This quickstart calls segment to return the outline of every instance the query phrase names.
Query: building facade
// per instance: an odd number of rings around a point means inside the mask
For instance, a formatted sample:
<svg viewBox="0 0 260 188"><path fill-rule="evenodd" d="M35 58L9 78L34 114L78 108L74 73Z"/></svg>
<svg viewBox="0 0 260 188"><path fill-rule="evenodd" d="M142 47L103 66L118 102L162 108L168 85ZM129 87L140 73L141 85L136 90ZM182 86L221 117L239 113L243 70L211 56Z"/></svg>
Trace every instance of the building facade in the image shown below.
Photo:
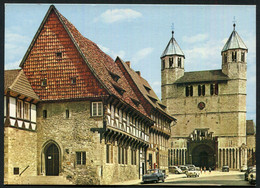
<svg viewBox="0 0 260 188"><path fill-rule="evenodd" d="M54 6L50 6L20 65L21 70L14 70L6 71L5 78L8 81L12 71L16 71L26 84L27 89L19 90L14 94L11 89L15 85L18 89L20 84L13 84L21 79L18 75L6 84L5 99L5 184L42 184L46 183L57 184L98 185L111 184L122 181L140 178L148 168L161 168L168 172L168 143L171 133L171 127L176 119L166 113L166 106L162 104L147 81L137 72L131 69L130 62L124 62L118 57L115 61L99 49L97 45L81 35L78 31ZM16 152L28 160L15 161ZM29 120L27 113L31 113ZM30 95L26 94L30 90ZM29 106L30 111L26 110ZM21 141L25 138L26 142ZM23 115L19 115L20 111Z"/></svg>
<svg viewBox="0 0 260 188"><path fill-rule="evenodd" d="M218 70L187 72L184 71L185 59L185 55L176 41L172 33L172 37L169 42L161 57L162 99L163 104L167 106L168 113L175 116L177 120L176 126L172 127L171 148L169 152L169 165L176 165L193 164L198 167L217 168L227 165L232 169L239 169L243 165L247 165L248 161L248 150L252 143L249 144L246 132L246 90L247 56L248 49L240 37L235 29L235 23L234 28L229 38L221 52L222 58L222 69Z"/></svg>

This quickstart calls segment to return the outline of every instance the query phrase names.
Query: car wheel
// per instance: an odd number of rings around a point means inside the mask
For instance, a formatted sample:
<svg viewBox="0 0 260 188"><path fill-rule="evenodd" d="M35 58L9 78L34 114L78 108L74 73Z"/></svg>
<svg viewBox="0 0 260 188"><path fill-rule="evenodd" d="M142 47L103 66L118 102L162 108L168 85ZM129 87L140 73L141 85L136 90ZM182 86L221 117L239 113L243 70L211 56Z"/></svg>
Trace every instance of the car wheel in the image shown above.
<svg viewBox="0 0 260 188"><path fill-rule="evenodd" d="M159 183L159 179L160 181L159 176L156 182L157 183Z"/></svg>
<svg viewBox="0 0 260 188"><path fill-rule="evenodd" d="M164 182L165 181L163 177L162 182Z"/></svg>

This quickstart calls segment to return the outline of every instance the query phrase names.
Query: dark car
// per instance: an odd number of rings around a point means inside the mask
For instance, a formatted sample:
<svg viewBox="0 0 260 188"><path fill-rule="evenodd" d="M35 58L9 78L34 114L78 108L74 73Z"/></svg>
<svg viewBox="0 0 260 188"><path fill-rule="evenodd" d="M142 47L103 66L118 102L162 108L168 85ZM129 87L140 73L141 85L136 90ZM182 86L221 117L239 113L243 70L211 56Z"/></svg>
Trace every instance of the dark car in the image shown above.
<svg viewBox="0 0 260 188"><path fill-rule="evenodd" d="M254 169L256 168L252 166L251 166L249 167L248 167L246 172L245 173L245 180L248 181L248 176L250 172Z"/></svg>
<svg viewBox="0 0 260 188"><path fill-rule="evenodd" d="M151 169L147 171L147 174L144 174L142 178L142 180L144 183L147 182L153 182L151 181L159 182L161 180L163 183L166 177L164 172L163 174L163 171L159 169Z"/></svg>
<svg viewBox="0 0 260 188"><path fill-rule="evenodd" d="M229 172L229 166L223 166L222 168L222 172Z"/></svg>

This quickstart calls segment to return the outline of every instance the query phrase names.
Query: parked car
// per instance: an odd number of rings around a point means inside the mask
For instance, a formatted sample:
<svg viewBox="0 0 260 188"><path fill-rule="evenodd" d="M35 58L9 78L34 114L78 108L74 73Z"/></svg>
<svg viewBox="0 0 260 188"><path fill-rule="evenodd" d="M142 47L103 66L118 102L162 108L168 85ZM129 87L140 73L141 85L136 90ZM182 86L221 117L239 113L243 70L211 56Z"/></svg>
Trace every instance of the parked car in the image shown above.
<svg viewBox="0 0 260 188"><path fill-rule="evenodd" d="M254 168L256 167L251 166L249 167L248 167L246 172L245 173L245 180L248 181L248 176L251 171L257 168Z"/></svg>
<svg viewBox="0 0 260 188"><path fill-rule="evenodd" d="M201 174L200 167L195 167L195 169L198 173L200 175Z"/></svg>
<svg viewBox="0 0 260 188"><path fill-rule="evenodd" d="M222 166L222 172L229 172L229 166Z"/></svg>
<svg viewBox="0 0 260 188"><path fill-rule="evenodd" d="M187 177L199 177L200 173L199 171L195 170L195 167L194 170L188 170L187 174L186 172Z"/></svg>
<svg viewBox="0 0 260 188"><path fill-rule="evenodd" d="M188 172L188 167L186 166L179 166L179 168L183 171L181 172L186 174L187 170Z"/></svg>
<svg viewBox="0 0 260 188"><path fill-rule="evenodd" d="M170 166L169 169L169 171L175 174L181 174L182 172L182 170L177 166Z"/></svg>
<svg viewBox="0 0 260 188"><path fill-rule="evenodd" d="M149 169L151 170L147 170L147 174L145 174L142 176L142 180L144 183L147 182L153 182L151 181L159 182L161 180L163 183L166 177L164 173L163 174L162 170L158 169Z"/></svg>
<svg viewBox="0 0 260 188"><path fill-rule="evenodd" d="M185 166L189 167L187 168L194 167L195 169L195 165L191 164L186 164Z"/></svg>
<svg viewBox="0 0 260 188"><path fill-rule="evenodd" d="M245 165L241 166L240 172L241 171L242 172L246 172L248 168L246 167L248 166Z"/></svg>
<svg viewBox="0 0 260 188"><path fill-rule="evenodd" d="M256 169L251 169L253 170L249 173L248 178L248 180L250 184L256 184Z"/></svg>

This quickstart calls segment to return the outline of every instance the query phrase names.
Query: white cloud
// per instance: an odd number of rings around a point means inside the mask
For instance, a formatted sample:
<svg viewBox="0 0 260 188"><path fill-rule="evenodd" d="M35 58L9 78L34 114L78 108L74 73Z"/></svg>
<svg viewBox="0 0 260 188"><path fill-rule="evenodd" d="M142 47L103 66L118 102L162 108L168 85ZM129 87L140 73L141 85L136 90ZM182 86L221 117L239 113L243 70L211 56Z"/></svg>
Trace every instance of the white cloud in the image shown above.
<svg viewBox="0 0 260 188"><path fill-rule="evenodd" d="M19 61L17 61L5 64L4 70L5 69L6 70L15 69L19 69L20 67L19 66L21 62L21 58Z"/></svg>
<svg viewBox="0 0 260 188"><path fill-rule="evenodd" d="M139 62L139 61L143 59L153 52L154 49L150 47L146 47L148 48L144 48L140 50L133 56L132 61L134 64Z"/></svg>
<svg viewBox="0 0 260 188"><path fill-rule="evenodd" d="M208 35L206 34L199 34L194 36L188 37L190 36L185 36L181 39L185 42L190 43L194 43L203 41L207 39L208 37Z"/></svg>
<svg viewBox="0 0 260 188"><path fill-rule="evenodd" d="M112 23L120 21L122 21L127 20L125 21L130 21L137 18L141 17L142 15L141 13L131 9L108 9L108 10L104 12L98 17L94 20L95 22L100 20L106 23Z"/></svg>
<svg viewBox="0 0 260 188"><path fill-rule="evenodd" d="M109 55L114 59L116 59L117 55L118 56L123 59L124 58L126 53L124 52L126 51L120 50L119 52L115 52L112 50L106 47L99 44L98 43L98 47L104 52Z"/></svg>

